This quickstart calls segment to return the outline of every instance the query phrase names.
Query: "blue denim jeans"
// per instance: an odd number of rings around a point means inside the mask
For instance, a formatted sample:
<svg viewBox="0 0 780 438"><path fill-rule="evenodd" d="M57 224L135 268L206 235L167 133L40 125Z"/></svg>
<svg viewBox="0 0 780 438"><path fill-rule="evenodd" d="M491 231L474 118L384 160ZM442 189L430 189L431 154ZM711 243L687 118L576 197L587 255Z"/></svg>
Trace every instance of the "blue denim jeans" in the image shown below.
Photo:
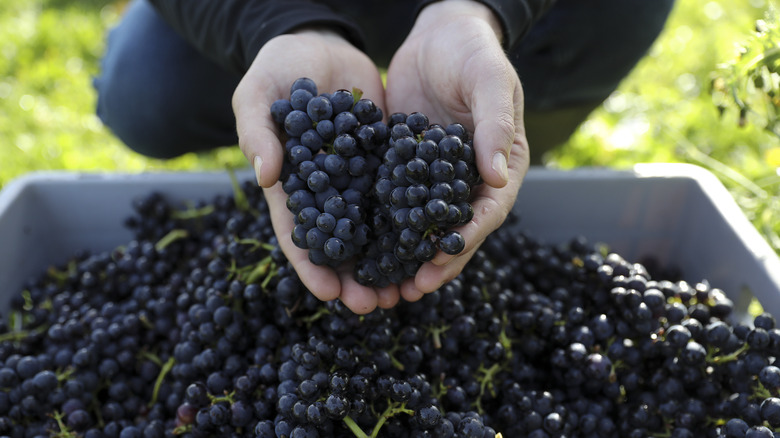
<svg viewBox="0 0 780 438"><path fill-rule="evenodd" d="M98 93L97 114L115 135L135 151L151 157L168 158L190 152L238 144L230 98L241 77L223 69L190 46L159 17L153 7L144 0L132 0L120 23L109 34L100 74L93 83ZM559 0L508 55L522 82L528 111L553 111L570 107L594 108L607 97L645 54L660 32L673 5L673 0ZM389 59L391 53L376 53L376 59ZM395 7L387 9L404 12L407 8Z"/></svg>

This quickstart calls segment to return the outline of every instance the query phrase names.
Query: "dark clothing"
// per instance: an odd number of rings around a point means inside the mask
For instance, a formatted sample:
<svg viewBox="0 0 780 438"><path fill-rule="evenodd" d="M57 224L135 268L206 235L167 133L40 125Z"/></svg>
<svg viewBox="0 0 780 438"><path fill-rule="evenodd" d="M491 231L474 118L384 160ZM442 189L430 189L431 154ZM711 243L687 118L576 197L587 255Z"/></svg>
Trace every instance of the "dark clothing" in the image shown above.
<svg viewBox="0 0 780 438"><path fill-rule="evenodd" d="M173 157L188 152L238 144L231 101L233 91L262 45L272 37L305 25L325 25L339 30L381 66L385 66L410 29L421 6L431 0L402 0L390 2L376 2L365 0L328 0L317 2L297 0L256 1L240 0L132 0L120 24L109 35L100 75L94 82L98 93L97 112L102 121L127 145L138 152L152 157ZM645 54L661 30L673 5L673 0L558 0L550 7L550 0L483 0L495 11L503 24L507 55L517 71L524 88L526 112L543 111L552 118L556 109L596 106L613 92L625 76Z"/></svg>
<svg viewBox="0 0 780 438"><path fill-rule="evenodd" d="M385 65L410 29L419 10L435 0L372 1L368 0L328 0L316 2L300 0L149 0L166 22L199 51L225 68L237 73L245 72L260 49L271 38L305 26L324 26L339 29L355 46L364 51L381 65ZM502 24L505 37L505 48L510 49L519 41L554 0L479 0L494 11Z"/></svg>

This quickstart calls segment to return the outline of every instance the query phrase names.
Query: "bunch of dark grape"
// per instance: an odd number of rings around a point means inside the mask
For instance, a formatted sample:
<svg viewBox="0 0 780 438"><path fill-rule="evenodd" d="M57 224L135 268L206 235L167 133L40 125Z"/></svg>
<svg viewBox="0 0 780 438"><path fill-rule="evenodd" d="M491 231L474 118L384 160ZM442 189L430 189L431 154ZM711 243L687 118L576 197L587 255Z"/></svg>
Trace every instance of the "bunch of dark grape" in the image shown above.
<svg viewBox="0 0 780 438"><path fill-rule="evenodd" d="M471 189L480 182L469 137L464 127L456 123L445 127L430 123L424 114L417 112L411 114L393 113L384 124L382 111L370 99L361 99L360 90L318 94L317 86L311 79L301 78L292 83L289 99L276 100L271 107L271 115L285 135L285 168L282 174L283 187L288 196L287 206L294 216L294 226L291 237L297 247L307 249L311 263L336 267L356 258L355 278L362 284L376 286L398 283L415 274L423 262L430 261L439 250L449 254L459 254L466 244L460 233L451 229L469 222L474 215L469 201Z"/></svg>
<svg viewBox="0 0 780 438"><path fill-rule="evenodd" d="M559 244L546 244L521 231L522 221L513 215L484 243L458 277L418 301L357 316L336 300L322 303L304 288L276 242L262 191L250 182L236 183L233 194L181 206L154 192L137 200L127 223L135 238L109 252L79 254L31 279L10 301L8 314L0 326L0 437L150 437L490 437L575 437L603 438L664 437L767 438L780 436L780 331L773 316L763 312L741 318L724 292L704 280L690 283L636 263L579 238Z"/></svg>
<svg viewBox="0 0 780 438"><path fill-rule="evenodd" d="M392 114L389 121L390 136L389 147L384 155L383 164L379 167L373 193L375 203L372 210L374 239L368 245L365 256L357 266L357 280L364 284L382 286L392 283L401 283L405 278L414 276L422 263L432 260L439 250L452 255L459 254L465 247L463 236L452 228L471 222L474 213L469 201L472 187L480 183L471 143L464 126L456 123L444 127L430 123L424 114L416 112L408 115L400 113Z"/></svg>
<svg viewBox="0 0 780 438"><path fill-rule="evenodd" d="M290 98L276 101L271 108L272 117L283 129L287 137L285 148L285 168L282 175L283 187L288 196L287 206L294 216L295 225L291 237L296 246L308 250L309 258L313 264L336 266L362 252L362 248L368 243L370 230L365 221L367 205L365 201L373 186L375 170L381 162L373 152L385 143L388 135L387 127L382 122L383 112L371 101L345 90L339 90L331 94L317 95L317 85L309 78L300 78L291 85Z"/></svg>

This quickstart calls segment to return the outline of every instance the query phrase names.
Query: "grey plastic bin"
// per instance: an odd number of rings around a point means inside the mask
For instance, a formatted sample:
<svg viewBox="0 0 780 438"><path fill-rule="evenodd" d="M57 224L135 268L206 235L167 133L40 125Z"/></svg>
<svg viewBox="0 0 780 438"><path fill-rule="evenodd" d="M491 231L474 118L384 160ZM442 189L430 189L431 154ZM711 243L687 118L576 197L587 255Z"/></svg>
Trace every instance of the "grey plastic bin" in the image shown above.
<svg viewBox="0 0 780 438"><path fill-rule="evenodd" d="M593 242L602 242L631 261L637 261L644 256L654 256L664 264L681 268L686 280L694 282L706 279L714 286L723 289L743 311L753 293L768 311L780 317L780 259L750 223L721 183L709 172L696 166L680 164L641 164L628 171L589 169L566 171L532 168L522 186L515 207L522 217L520 228L532 236L551 243L567 241L576 235L583 235ZM28 174L7 184L0 193L0 310L12 294L19 293L26 279L41 273L50 265L61 265L78 250L103 251L127 242L132 236L121 224L131 212L132 198L156 190L174 200L207 200L217 194L231 194L230 178L227 172L197 173L93 174L57 172ZM239 179L254 178L249 171L238 172Z"/></svg>

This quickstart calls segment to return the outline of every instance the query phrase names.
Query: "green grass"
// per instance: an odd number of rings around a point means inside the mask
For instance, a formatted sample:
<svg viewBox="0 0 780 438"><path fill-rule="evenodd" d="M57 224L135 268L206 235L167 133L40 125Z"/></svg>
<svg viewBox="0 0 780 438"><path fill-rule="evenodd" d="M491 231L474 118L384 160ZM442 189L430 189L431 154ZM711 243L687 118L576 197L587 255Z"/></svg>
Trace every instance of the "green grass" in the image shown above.
<svg viewBox="0 0 780 438"><path fill-rule="evenodd" d="M584 123L567 144L549 156L548 165L566 168L593 166L628 167L637 162L687 162L702 166L713 172L727 186L742 209L774 248L780 250L780 141L776 135L764 129L758 119L740 126L738 110L729 105L723 115L718 111L716 99L711 92L711 82L719 73L721 66L735 61L741 48L752 35L756 20L769 15L770 4L758 1L734 3L725 1L678 2L664 31L648 55L605 103Z"/></svg>
<svg viewBox="0 0 780 438"><path fill-rule="evenodd" d="M738 127L736 111L728 110L720 117L708 88L718 65L735 59L739 45L750 37L755 20L764 16L770 5L763 0L715 0L698 2L679 0L665 29L648 55L622 84L617 92L584 123L569 142L545 158L550 167L605 166L623 168L638 162L689 162L705 166L722 179L752 221L774 247L780 251L780 197L780 140L754 124ZM94 114L95 93L90 84L97 72L107 30L119 20L123 2L100 0L2 0L0 8L0 186L25 173L39 170L108 171L137 172L141 171L213 169L231 165L246 165L238 147L224 148L204 155L189 154L169 161L149 159L128 150L100 122Z"/></svg>
<svg viewBox="0 0 780 438"><path fill-rule="evenodd" d="M0 186L25 173L38 170L115 171L135 172L162 169L196 169L223 168L226 163L243 165L243 156L237 148L226 148L204 155L189 154L169 161L149 159L130 151L101 124L94 111L96 96L91 84L93 78L99 71L99 60L104 50L104 40L107 29L118 21L122 3L107 1L50 1L4 0L0 5L0 145Z"/></svg>

